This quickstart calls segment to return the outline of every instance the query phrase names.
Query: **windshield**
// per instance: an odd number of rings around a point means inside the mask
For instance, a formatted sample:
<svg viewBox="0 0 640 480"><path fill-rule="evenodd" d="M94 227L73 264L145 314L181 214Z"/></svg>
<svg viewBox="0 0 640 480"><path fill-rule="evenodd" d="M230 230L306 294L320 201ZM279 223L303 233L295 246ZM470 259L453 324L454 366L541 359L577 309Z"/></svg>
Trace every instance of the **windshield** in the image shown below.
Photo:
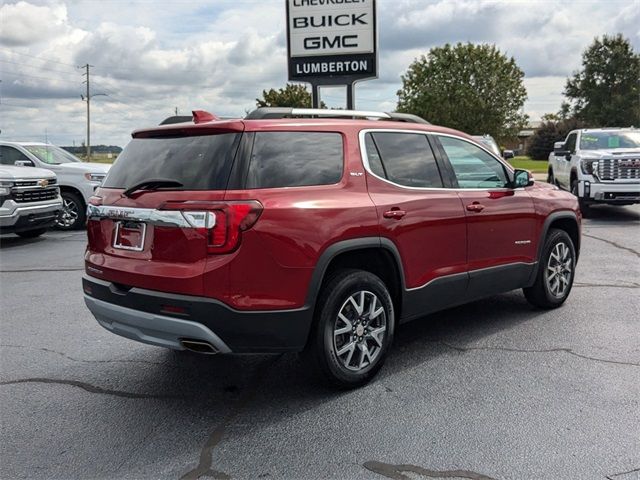
<svg viewBox="0 0 640 480"><path fill-rule="evenodd" d="M616 148L640 148L640 131L609 131L587 132L582 134L580 141L580 150L586 150L614 149Z"/></svg>
<svg viewBox="0 0 640 480"><path fill-rule="evenodd" d="M225 190L241 134L234 133L189 137L147 138L135 138L127 145L110 170L103 184L104 188L128 188L141 182L152 179L161 179L174 180L182 184L185 190Z"/></svg>
<svg viewBox="0 0 640 480"><path fill-rule="evenodd" d="M72 163L81 162L81 160L70 153L57 146L51 145L27 145L23 147L46 164L55 165L66 163Z"/></svg>

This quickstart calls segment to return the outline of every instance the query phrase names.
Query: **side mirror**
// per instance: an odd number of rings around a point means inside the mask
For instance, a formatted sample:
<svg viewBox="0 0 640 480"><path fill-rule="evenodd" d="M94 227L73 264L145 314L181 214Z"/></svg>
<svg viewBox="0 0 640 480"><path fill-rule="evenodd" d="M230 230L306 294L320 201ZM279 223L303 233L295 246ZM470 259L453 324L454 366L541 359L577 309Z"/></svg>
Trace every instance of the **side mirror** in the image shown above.
<svg viewBox="0 0 640 480"><path fill-rule="evenodd" d="M532 175L529 171L525 170L516 169L514 173L514 179L512 184L512 188L521 188L531 186L534 184L534 179Z"/></svg>
<svg viewBox="0 0 640 480"><path fill-rule="evenodd" d="M505 160L507 160L511 159L515 157L515 154L513 150L504 150L502 155Z"/></svg>
<svg viewBox="0 0 640 480"><path fill-rule="evenodd" d="M571 153L571 152L566 149L565 144L564 142L555 142L554 145L554 155L558 157L570 157Z"/></svg>
<svg viewBox="0 0 640 480"><path fill-rule="evenodd" d="M28 160L18 160L14 162L15 167L16 166L23 167L34 167L34 163Z"/></svg>

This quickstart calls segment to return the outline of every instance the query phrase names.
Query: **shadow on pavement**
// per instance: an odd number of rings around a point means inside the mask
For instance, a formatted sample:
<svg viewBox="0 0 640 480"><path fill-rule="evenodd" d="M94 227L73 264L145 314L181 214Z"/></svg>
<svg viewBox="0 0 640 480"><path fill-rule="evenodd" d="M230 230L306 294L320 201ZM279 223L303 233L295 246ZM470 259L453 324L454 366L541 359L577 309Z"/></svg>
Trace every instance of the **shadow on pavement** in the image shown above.
<svg viewBox="0 0 640 480"><path fill-rule="evenodd" d="M627 206L596 205L589 208L589 211L587 215L584 219L586 225L597 223L598 224L611 224L616 223L620 225L626 223L633 224L635 227L636 222L640 222L640 210L631 208Z"/></svg>

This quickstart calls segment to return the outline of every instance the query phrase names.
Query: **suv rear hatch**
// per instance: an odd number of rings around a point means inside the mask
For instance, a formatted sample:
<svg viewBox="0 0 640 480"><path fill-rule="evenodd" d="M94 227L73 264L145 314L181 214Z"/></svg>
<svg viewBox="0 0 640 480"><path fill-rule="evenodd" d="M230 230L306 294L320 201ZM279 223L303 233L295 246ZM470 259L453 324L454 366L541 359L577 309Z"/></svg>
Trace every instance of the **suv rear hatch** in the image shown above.
<svg viewBox="0 0 640 480"><path fill-rule="evenodd" d="M88 208L88 247L85 259L88 274L114 283L115 288L125 291L133 287L193 295L203 295L203 275L206 269L220 269L219 282L226 282L226 275L222 274L230 253L237 248L241 229L251 227L262 209L258 202L224 202L225 193L243 137L243 123L239 121L164 127L134 133L134 138L120 155Z"/></svg>

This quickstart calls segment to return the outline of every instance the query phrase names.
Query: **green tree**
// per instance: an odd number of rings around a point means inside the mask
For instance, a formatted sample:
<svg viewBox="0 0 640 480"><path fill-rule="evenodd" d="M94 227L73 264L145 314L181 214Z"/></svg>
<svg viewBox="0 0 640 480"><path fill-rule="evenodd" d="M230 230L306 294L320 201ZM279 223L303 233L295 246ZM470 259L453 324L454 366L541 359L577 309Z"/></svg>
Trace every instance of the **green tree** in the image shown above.
<svg viewBox="0 0 640 480"><path fill-rule="evenodd" d="M582 61L582 69L568 78L564 92L568 100L562 107L562 113L568 113L580 119L590 126L627 126L640 124L640 54L634 52L629 40L619 34L615 36L604 35L602 39L596 38L583 54Z"/></svg>
<svg viewBox="0 0 640 480"><path fill-rule="evenodd" d="M526 154L534 160L547 160L549 155L553 149L555 142L564 140L570 131L584 126L582 122L574 118L566 119L561 119L557 114L547 114L542 117L543 123L531 139L527 148Z"/></svg>
<svg viewBox="0 0 640 480"><path fill-rule="evenodd" d="M257 107L282 107L305 108L311 108L312 104L312 98L310 93L304 85L296 84L287 84L285 88L280 88L279 90L271 89L269 91L263 90L262 95L262 99L256 99Z"/></svg>
<svg viewBox="0 0 640 480"><path fill-rule="evenodd" d="M416 114L433 123L461 130L473 134L490 134L500 140L511 138L526 124L527 116L520 112L527 97L523 81L524 74L513 58L508 58L493 45L458 44L454 46L448 44L430 49L427 55L415 60L402 77L403 86L398 92L398 111Z"/></svg>

